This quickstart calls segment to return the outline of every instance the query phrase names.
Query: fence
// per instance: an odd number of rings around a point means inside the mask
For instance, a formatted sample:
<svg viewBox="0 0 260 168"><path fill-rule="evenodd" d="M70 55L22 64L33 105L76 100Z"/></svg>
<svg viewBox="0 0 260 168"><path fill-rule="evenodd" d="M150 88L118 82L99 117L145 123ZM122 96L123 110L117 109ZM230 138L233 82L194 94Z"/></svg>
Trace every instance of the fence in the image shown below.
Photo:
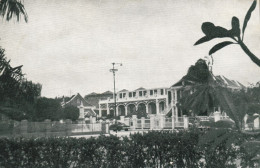
<svg viewBox="0 0 260 168"><path fill-rule="evenodd" d="M105 122L87 124L83 123L75 124L70 120L67 120L63 123L55 121L46 120L43 122L28 122L27 120L23 120L20 122L14 121L10 121L0 122L0 126L4 126L0 128L0 135L18 137L16 136L33 137L39 137L62 136L81 135L98 133L99 134L104 134L109 133L109 124Z"/></svg>
<svg viewBox="0 0 260 168"><path fill-rule="evenodd" d="M141 129L149 129L153 130L160 129L173 129L177 128L186 129L188 128L188 117L184 116L184 117L173 118L165 117L165 115L150 115L150 118L146 119L143 116L141 119L137 119L136 115L133 115L131 119L125 118L122 116L121 115L120 122L125 123L125 121L128 121L130 123L129 125L132 130Z"/></svg>

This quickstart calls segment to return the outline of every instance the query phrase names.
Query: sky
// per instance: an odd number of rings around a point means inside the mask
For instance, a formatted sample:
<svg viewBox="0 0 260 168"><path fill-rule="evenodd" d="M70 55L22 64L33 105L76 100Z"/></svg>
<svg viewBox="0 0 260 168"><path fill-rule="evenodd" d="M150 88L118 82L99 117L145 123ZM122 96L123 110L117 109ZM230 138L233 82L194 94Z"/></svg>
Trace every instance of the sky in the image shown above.
<svg viewBox="0 0 260 168"><path fill-rule="evenodd" d="M33 0L24 0L24 5L29 17L29 23L13 21L0 20L0 46L6 50L6 57L11 60L11 66L23 65L23 71L28 79L42 84L42 97L69 96L78 92L83 96L92 92L101 93L113 89L113 76L109 71L112 67L112 62L120 63L124 66L117 66L116 79L116 91L123 89L134 90L140 87L148 88L169 87L182 78L187 72L188 68L201 58L208 55L209 49L225 39L217 39L197 46L193 44L204 35L201 30L202 23L208 21L212 22L216 25L231 29L231 17L237 16L242 26L246 12L252 4L252 0L148 0ZM254 64L238 45L230 45L213 54L214 61L213 68L214 75L223 75L231 79L237 80L246 85L260 81L260 68ZM260 57L260 36L259 5L253 13L246 29L244 42L255 55Z"/></svg>

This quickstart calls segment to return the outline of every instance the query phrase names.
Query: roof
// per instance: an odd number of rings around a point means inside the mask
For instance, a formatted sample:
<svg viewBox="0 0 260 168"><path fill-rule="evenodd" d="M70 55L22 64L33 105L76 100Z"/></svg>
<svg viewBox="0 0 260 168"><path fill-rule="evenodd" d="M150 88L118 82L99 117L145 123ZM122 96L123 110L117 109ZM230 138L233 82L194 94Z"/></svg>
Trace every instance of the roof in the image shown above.
<svg viewBox="0 0 260 168"><path fill-rule="evenodd" d="M141 87L137 89L134 91L141 90L147 90L145 88Z"/></svg>
<svg viewBox="0 0 260 168"><path fill-rule="evenodd" d="M129 90L124 89L120 91L118 92L127 92Z"/></svg>
<svg viewBox="0 0 260 168"><path fill-rule="evenodd" d="M107 91L105 92L101 94L113 94L113 92L109 91Z"/></svg>
<svg viewBox="0 0 260 168"><path fill-rule="evenodd" d="M93 92L89 94L88 95L88 96L93 95L99 95L97 93Z"/></svg>
<svg viewBox="0 0 260 168"><path fill-rule="evenodd" d="M215 76L217 82L221 85L228 87L244 88L246 87L237 81L233 80L231 80L222 75L217 75L219 76Z"/></svg>
<svg viewBox="0 0 260 168"><path fill-rule="evenodd" d="M231 80L222 75L215 76L212 74L213 79L219 84L222 86L233 88L237 88L241 89L245 88L245 86L239 82L234 80ZM196 82L189 80L188 80L184 78L183 78L177 82L170 87L182 86L183 84L188 85L194 84Z"/></svg>
<svg viewBox="0 0 260 168"><path fill-rule="evenodd" d="M84 115L87 116L96 116L96 113L91 109L84 109Z"/></svg>
<svg viewBox="0 0 260 168"><path fill-rule="evenodd" d="M78 98L80 99L83 105L83 106L87 107L85 106L93 106L93 105L89 103L78 93L77 94L71 97L69 101L65 102L66 103L62 105L64 106L71 103L72 102Z"/></svg>

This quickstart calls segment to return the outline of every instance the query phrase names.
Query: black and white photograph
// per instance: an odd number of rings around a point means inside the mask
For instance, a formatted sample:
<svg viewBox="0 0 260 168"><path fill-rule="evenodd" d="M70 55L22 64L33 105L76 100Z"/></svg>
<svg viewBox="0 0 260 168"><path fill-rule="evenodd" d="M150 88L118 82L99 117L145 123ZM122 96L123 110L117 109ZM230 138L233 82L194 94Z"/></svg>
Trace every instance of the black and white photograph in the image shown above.
<svg viewBox="0 0 260 168"><path fill-rule="evenodd" d="M0 168L260 168L260 0L0 0Z"/></svg>

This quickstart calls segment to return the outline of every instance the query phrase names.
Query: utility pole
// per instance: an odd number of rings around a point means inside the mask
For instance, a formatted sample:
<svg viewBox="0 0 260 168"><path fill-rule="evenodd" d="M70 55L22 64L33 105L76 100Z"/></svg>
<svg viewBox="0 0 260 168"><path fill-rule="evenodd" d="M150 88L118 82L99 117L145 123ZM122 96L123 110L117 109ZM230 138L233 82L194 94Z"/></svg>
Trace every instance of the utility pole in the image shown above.
<svg viewBox="0 0 260 168"><path fill-rule="evenodd" d="M113 68L109 70L111 71L110 72L114 73L113 74L113 78L114 90L114 95L113 93L114 99L114 116L116 116L116 98L115 83L115 72L119 70L117 69L115 69L115 65L119 65L122 66L122 63L112 63Z"/></svg>

